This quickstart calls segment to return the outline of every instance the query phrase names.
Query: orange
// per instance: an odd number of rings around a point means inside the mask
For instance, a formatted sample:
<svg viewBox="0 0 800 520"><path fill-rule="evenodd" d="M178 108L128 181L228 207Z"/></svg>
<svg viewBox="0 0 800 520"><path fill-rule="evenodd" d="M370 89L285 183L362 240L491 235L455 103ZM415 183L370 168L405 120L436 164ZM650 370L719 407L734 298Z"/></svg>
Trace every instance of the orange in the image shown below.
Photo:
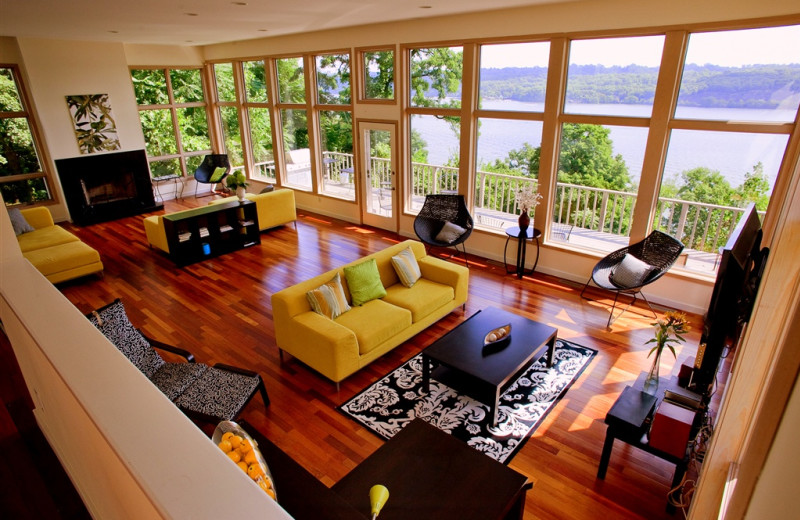
<svg viewBox="0 0 800 520"><path fill-rule="evenodd" d="M246 473L248 468L248 464L245 462L243 461L241 461L236 464Z"/></svg>
<svg viewBox="0 0 800 520"><path fill-rule="evenodd" d="M238 449L242 442L242 437L237 435L233 435L228 439L233 449Z"/></svg>
<svg viewBox="0 0 800 520"><path fill-rule="evenodd" d="M249 451L253 450L253 446L250 440L248 439L243 439L240 448L240 450L244 453L251 452Z"/></svg>
<svg viewBox="0 0 800 520"><path fill-rule="evenodd" d="M227 456L236 463L240 462L241 458L241 454L239 452L235 451L231 451L227 453Z"/></svg>
<svg viewBox="0 0 800 520"><path fill-rule="evenodd" d="M232 432L226 432L222 435L221 440L223 441L228 440L235 434Z"/></svg>
<svg viewBox="0 0 800 520"><path fill-rule="evenodd" d="M251 451L247 451L244 457L244 461L248 464L252 464L257 462L257 460L256 455L254 451L250 450Z"/></svg>
<svg viewBox="0 0 800 520"><path fill-rule="evenodd" d="M264 473L260 465L261 464L251 464L248 466L247 473L250 478L257 481L259 477L263 477Z"/></svg>
<svg viewBox="0 0 800 520"><path fill-rule="evenodd" d="M226 453L230 452L232 449L231 443L227 440L222 440L218 445L221 450Z"/></svg>

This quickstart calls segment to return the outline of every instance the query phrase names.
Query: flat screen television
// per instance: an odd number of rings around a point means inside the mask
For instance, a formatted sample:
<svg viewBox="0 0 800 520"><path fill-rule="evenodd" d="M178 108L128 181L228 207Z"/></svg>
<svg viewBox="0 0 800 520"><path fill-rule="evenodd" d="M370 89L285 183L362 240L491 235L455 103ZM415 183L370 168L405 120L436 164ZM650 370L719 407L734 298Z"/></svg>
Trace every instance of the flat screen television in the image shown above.
<svg viewBox="0 0 800 520"><path fill-rule="evenodd" d="M761 248L762 230L760 220L754 205L750 204L740 219L726 244L722 249L720 263L704 325L703 332L690 385L690 389L706 397L710 396L721 359L725 352L736 346L744 326L749 320L760 281L768 254L768 248Z"/></svg>

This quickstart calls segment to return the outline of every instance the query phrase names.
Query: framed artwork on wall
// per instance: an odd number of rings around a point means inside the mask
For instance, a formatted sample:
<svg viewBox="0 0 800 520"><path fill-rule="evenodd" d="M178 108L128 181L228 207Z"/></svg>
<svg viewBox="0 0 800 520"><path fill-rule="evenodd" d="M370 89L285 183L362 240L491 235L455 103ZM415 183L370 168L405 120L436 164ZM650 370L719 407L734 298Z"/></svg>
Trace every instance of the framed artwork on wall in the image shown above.
<svg viewBox="0 0 800 520"><path fill-rule="evenodd" d="M73 122L79 149L82 154L89 154L120 149L120 144L117 132L115 120L112 113L108 94L96 94L92 95L74 95L66 96L68 106Z"/></svg>

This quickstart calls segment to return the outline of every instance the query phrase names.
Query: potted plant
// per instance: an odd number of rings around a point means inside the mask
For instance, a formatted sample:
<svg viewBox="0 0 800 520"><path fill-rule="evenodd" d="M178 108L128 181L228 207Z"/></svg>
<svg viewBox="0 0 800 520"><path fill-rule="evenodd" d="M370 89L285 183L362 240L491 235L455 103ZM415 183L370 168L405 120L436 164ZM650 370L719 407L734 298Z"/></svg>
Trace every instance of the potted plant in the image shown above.
<svg viewBox="0 0 800 520"><path fill-rule="evenodd" d="M226 177L225 181L227 188L234 190L240 201L244 201L245 197L246 189L249 185L246 177L242 171L235 171Z"/></svg>
<svg viewBox="0 0 800 520"><path fill-rule="evenodd" d="M655 346L648 352L648 357L652 356L655 352L654 362L644 382L644 392L655 396L658 387L659 379L658 375L661 356L664 348L668 348L676 358L676 354L673 344L677 344L685 341L684 334L690 330L685 314L673 311L669 311L665 313L664 318L652 323L656 330L654 338L650 339L646 344L655 343Z"/></svg>

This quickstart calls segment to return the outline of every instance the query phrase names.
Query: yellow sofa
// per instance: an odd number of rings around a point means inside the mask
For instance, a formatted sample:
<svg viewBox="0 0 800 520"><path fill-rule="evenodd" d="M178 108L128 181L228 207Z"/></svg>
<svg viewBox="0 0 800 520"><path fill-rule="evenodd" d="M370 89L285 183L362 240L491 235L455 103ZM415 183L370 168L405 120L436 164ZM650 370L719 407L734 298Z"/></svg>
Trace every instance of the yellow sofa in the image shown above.
<svg viewBox="0 0 800 520"><path fill-rule="evenodd" d="M250 200L256 203L260 231L272 228L292 222L296 223L297 218L294 194L294 191L290 189L276 189L269 192L257 194L248 193L244 196ZM236 197L225 197L227 198L213 200L208 204L218 204L237 200Z"/></svg>
<svg viewBox="0 0 800 520"><path fill-rule="evenodd" d="M287 189L281 189L261 194L247 194L246 197L256 203L260 231L292 222L296 222L297 217L293 190ZM155 247L169 254L169 249L163 221L163 215L146 216L143 221L147 240L151 247ZM233 201L237 197L228 197L210 202L210 204L216 204ZM190 209L172 213L172 215L193 210Z"/></svg>
<svg viewBox="0 0 800 520"><path fill-rule="evenodd" d="M104 271L103 265L98 251L82 242L78 237L54 223L51 213L46 207L36 207L19 210L34 231L17 235L22 255L53 284Z"/></svg>
<svg viewBox="0 0 800 520"><path fill-rule="evenodd" d="M375 257L382 283L387 293L385 297L355 307L333 320L314 312L306 296L307 292L329 281L339 272L348 302L352 301L345 280L343 266L277 292L272 297L272 302L276 341L281 353L287 352L328 378L337 383L423 330L466 302L468 292L469 272L466 267L427 255L423 243L413 240L408 240L346 265L354 265ZM401 285L390 258L410 246L419 265L422 276L411 288Z"/></svg>

